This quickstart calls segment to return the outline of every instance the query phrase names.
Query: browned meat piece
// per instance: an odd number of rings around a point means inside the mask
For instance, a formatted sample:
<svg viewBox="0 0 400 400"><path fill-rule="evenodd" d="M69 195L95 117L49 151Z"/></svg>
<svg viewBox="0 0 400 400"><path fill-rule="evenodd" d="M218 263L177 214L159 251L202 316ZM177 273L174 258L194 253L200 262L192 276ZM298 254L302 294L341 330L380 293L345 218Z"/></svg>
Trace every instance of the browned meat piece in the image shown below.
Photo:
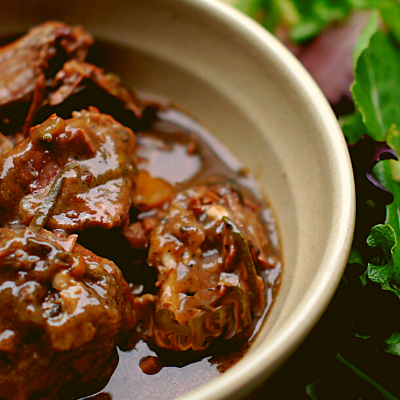
<svg viewBox="0 0 400 400"><path fill-rule="evenodd" d="M141 222L137 221L124 228L122 232L125 237L128 241L131 248L138 250L139 249L146 249L148 244L148 238L142 225Z"/></svg>
<svg viewBox="0 0 400 400"><path fill-rule="evenodd" d="M154 327L149 332L156 345L162 348L178 351L189 350L204 350L214 338L233 338L252 325L252 315L259 316L265 306L264 287L263 279L257 274L257 270L264 268L265 252L268 241L252 206L242 202L243 198L229 185L216 185L200 186L180 192L172 202L164 217L151 232L148 260L148 264L157 268L159 290L154 317Z"/></svg>
<svg viewBox="0 0 400 400"><path fill-rule="evenodd" d="M68 232L76 232L88 227L110 228L122 225L128 217L131 201L131 193L134 170L132 155L135 144L135 137L131 130L122 126L109 115L101 114L95 108L88 111L74 112L73 118L65 121L54 115L42 124L31 129L30 136L5 155L0 156L0 226L19 221L28 226L36 214L41 213L41 207L51 207L51 215L48 219L46 225L51 230L62 229ZM59 187L56 194L54 187Z"/></svg>
<svg viewBox="0 0 400 400"><path fill-rule="evenodd" d="M130 89L123 84L117 75L110 73L105 73L104 70L92 64L78 60L74 59L66 62L47 88L48 103L38 111L35 117L35 122L40 123L54 113L64 118L70 118L73 111L94 106L104 113L111 115L119 122L135 131L147 129L154 119L156 107L150 103L139 100Z"/></svg>
<svg viewBox="0 0 400 400"><path fill-rule="evenodd" d="M132 329L136 322L136 313L131 292L120 271L113 262L99 257L75 243L76 236L61 238L43 230L40 234L27 228L6 229L0 228L0 397L10 400L24 400L33 395L37 398L54 399L62 386L73 380L73 386L106 383L115 367L116 346L126 333Z"/></svg>
<svg viewBox="0 0 400 400"><path fill-rule="evenodd" d="M48 22L30 30L26 35L10 44L0 48L0 131L6 134L12 133L22 128L23 132L27 133L37 110L41 107L46 97L45 93L47 81L55 76L57 72L68 59L84 60L93 41L90 35L79 27L72 27L59 22Z"/></svg>
<svg viewBox="0 0 400 400"><path fill-rule="evenodd" d="M88 80L95 84L95 85L120 101L125 109L130 111L139 118L143 111L143 106L130 90L123 86L118 76L112 73L104 74L104 70L92 64L76 60L72 60L65 63L63 67L56 75L53 85L57 89L49 95L49 102L50 106L55 106L63 103L66 99L80 91L82 87L88 85L84 82Z"/></svg>

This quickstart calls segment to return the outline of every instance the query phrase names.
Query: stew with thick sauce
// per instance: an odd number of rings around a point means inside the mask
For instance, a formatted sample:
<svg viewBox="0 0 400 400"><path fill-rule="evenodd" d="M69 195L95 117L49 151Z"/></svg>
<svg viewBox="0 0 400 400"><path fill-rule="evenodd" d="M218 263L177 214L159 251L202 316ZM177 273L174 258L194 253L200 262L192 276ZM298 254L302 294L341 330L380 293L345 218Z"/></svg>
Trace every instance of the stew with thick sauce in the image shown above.
<svg viewBox="0 0 400 400"><path fill-rule="evenodd" d="M0 48L0 397L8 400L81 398L106 389L96 398L130 398L129 394L156 378L165 382L142 398L173 398L210 379L242 357L272 303L280 282L281 260L279 240L273 216L252 178L216 140L199 124L172 106L152 101L148 96L135 94L116 76L87 61L87 54L94 39L80 27L72 27L60 22L47 22ZM170 377L176 369L167 367L179 367L179 376Z"/></svg>

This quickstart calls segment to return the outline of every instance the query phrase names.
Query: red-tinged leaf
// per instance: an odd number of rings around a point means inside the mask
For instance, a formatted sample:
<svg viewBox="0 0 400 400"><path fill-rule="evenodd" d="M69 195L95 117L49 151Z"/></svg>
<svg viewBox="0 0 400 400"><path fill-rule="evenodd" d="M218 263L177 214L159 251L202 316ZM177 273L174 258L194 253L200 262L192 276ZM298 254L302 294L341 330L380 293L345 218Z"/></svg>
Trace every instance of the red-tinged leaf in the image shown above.
<svg viewBox="0 0 400 400"><path fill-rule="evenodd" d="M312 75L320 87L331 104L338 104L343 97L351 98L350 90L350 86L353 80L353 70L352 55L355 44L369 17L369 12L358 12L342 24L329 27L308 45L296 48L292 48L299 59Z"/></svg>

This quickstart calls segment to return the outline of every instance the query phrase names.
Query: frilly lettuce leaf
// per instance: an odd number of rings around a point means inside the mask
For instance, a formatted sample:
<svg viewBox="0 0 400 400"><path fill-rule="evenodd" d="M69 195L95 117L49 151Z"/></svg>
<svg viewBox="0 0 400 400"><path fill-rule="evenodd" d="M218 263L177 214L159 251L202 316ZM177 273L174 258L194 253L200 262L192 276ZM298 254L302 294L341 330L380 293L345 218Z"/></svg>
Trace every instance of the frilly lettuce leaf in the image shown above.
<svg viewBox="0 0 400 400"><path fill-rule="evenodd" d="M400 264L396 253L398 242L394 229L388 224L378 225L373 227L367 241L369 247L374 250L375 256L368 264L366 274L371 281L375 283L380 284L382 289L388 291L393 292L400 300Z"/></svg>
<svg viewBox="0 0 400 400"><path fill-rule="evenodd" d="M394 264L393 260L394 250L397 244L396 236L393 228L389 225L377 225L372 228L370 235L368 236L367 243L370 248L379 250L382 254L377 257L375 262L368 263L367 273L370 280L376 283L385 284L389 284L394 274Z"/></svg>

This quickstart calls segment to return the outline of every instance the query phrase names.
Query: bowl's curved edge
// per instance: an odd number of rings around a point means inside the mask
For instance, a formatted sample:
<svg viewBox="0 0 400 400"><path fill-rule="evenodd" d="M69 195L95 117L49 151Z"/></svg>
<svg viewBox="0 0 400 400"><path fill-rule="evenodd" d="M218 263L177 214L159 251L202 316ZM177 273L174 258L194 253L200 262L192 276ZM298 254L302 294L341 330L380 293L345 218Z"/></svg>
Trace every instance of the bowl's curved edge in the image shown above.
<svg viewBox="0 0 400 400"><path fill-rule="evenodd" d="M232 7L214 0L176 0L190 2L192 6L229 25L235 25L235 30L240 30L241 34L248 37L269 48L276 56L282 64L295 78L299 88L306 99L315 106L317 102L321 123L327 131L325 140L330 141L333 153L330 161L335 172L334 185L337 192L336 208L333 213L337 223L331 230L330 241L325 253L319 270L305 296L285 323L268 338L268 347L248 355L238 364L216 379L179 398L180 400L227 399L242 397L261 382L273 374L301 344L321 317L333 297L344 271L351 247L355 223L355 189L352 169L347 147L336 118L325 97L313 79L296 58L272 35L257 23Z"/></svg>

